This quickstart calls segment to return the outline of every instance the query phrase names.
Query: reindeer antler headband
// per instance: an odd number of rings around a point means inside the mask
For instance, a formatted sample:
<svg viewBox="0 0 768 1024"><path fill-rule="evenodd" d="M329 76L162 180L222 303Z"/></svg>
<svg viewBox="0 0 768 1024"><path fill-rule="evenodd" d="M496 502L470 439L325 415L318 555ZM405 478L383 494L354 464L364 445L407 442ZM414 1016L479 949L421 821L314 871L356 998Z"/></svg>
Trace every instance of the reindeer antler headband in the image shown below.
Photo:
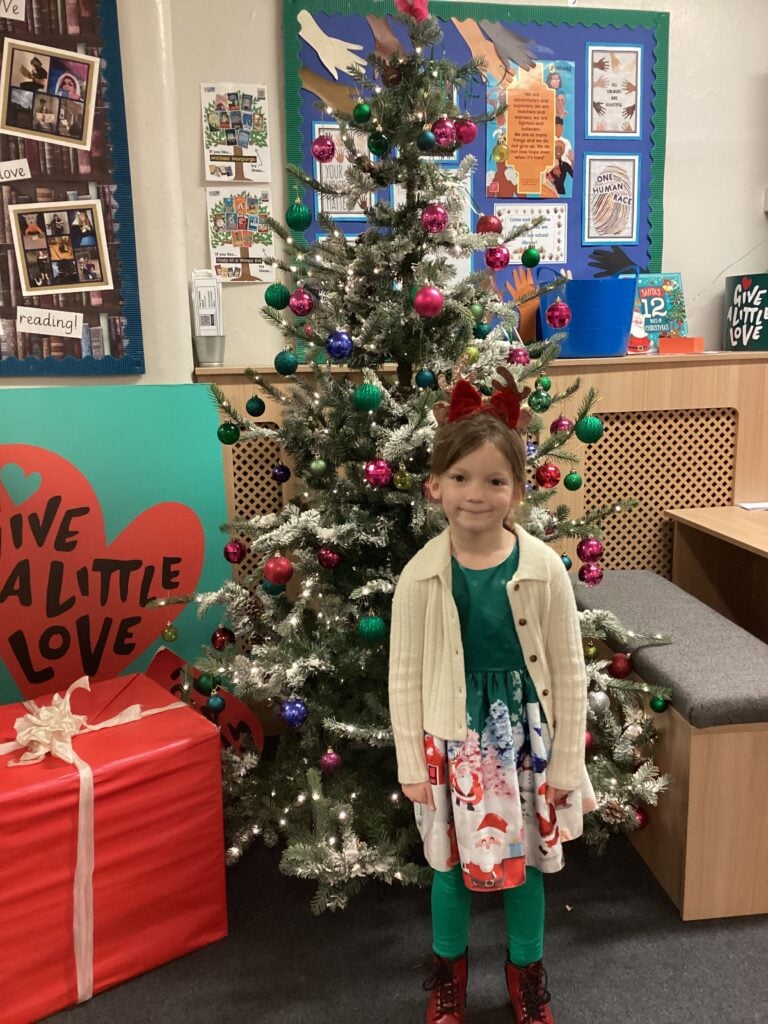
<svg viewBox="0 0 768 1024"><path fill-rule="evenodd" d="M432 409L439 426L479 413L489 413L496 416L512 429L522 431L526 430L532 418L532 410L522 407L522 403L530 393L531 388L520 389L509 366L501 365L496 368L496 372L505 382L493 381L494 392L486 402L479 391L466 378L459 378L451 387L447 386L443 374L438 378L443 389L451 394L450 403L444 401L436 402ZM463 364L460 359L454 368L454 381ZM476 376L473 371L472 378Z"/></svg>

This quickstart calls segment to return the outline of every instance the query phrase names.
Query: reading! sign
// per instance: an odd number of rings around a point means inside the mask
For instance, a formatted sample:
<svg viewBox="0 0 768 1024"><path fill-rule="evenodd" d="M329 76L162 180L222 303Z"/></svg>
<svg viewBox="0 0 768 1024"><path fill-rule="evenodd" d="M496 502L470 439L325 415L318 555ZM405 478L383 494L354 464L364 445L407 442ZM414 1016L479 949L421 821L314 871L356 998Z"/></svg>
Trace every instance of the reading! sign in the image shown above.
<svg viewBox="0 0 768 1024"><path fill-rule="evenodd" d="M97 679L114 677L126 669L143 651L155 644L164 625L183 611L184 605L148 608L151 599L193 592L198 584L204 561L204 530L196 513L186 505L168 501L145 509L112 540L107 540L100 501L85 476L70 461L45 449L23 444L0 445L0 654L24 698L63 689L83 673Z"/></svg>

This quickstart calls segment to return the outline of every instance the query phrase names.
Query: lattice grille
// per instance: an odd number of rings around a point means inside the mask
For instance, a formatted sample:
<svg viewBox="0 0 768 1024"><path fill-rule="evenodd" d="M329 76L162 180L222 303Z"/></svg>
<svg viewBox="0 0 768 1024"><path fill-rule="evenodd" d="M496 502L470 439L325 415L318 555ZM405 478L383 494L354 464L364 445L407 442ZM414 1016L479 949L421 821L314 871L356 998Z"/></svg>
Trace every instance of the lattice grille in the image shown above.
<svg viewBox="0 0 768 1024"><path fill-rule="evenodd" d="M641 500L637 509L605 520L606 549L603 565L613 569L648 569L670 578L672 561L672 525L663 515L663 509L722 506L732 504L737 421L737 410L728 408L644 412L600 413L606 431L598 444L588 446L583 456L584 480L584 507L588 509L610 504L619 498L631 496Z"/></svg>
<svg viewBox="0 0 768 1024"><path fill-rule="evenodd" d="M232 467L232 504L231 513L233 518L247 518L279 512L283 505L282 486L271 477L271 468L281 460L281 449L277 442L267 439L259 439L252 441L237 442L231 449ZM239 579L255 570L259 559L258 555L249 552L239 566L235 567L235 578ZM278 424L265 422L258 425L277 430Z"/></svg>

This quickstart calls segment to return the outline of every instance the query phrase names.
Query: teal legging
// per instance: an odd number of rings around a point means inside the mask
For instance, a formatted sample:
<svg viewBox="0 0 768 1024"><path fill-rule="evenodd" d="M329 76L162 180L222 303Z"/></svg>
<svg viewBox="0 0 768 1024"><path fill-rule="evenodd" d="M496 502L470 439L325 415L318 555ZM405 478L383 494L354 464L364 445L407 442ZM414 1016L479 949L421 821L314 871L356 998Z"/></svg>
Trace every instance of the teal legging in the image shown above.
<svg viewBox="0 0 768 1024"><path fill-rule="evenodd" d="M509 959L517 966L526 966L542 958L545 909L543 874L535 868L526 867L526 882L521 886L503 890L503 899L506 922ZM433 951L439 956L453 958L462 955L467 947L472 897L472 893L464 883L460 866L456 865L451 871L434 871L431 895L433 938Z"/></svg>

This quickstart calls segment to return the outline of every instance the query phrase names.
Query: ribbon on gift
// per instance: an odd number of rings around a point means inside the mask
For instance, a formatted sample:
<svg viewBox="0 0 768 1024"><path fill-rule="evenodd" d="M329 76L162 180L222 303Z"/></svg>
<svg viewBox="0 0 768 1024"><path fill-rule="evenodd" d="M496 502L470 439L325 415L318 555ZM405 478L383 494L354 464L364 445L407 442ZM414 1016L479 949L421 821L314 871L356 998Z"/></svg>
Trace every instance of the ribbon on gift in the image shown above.
<svg viewBox="0 0 768 1024"><path fill-rule="evenodd" d="M73 938L77 978L78 1003L86 1001L93 996L93 954L94 946L93 875L95 859L94 842L94 786L91 766L74 751L72 741L79 734L112 728L175 709L189 707L184 702L178 701L159 708L142 709L138 704L131 705L114 717L95 725L88 725L86 716L73 714L70 705L71 694L78 689L90 690L89 678L83 677L74 682L63 694L55 694L50 705L40 707L33 701L23 702L28 713L15 720L16 741L0 744L0 756L19 750L25 751L18 759L8 762L8 767L21 767L41 762L48 754L73 765L79 773L79 791L77 848L74 890Z"/></svg>

